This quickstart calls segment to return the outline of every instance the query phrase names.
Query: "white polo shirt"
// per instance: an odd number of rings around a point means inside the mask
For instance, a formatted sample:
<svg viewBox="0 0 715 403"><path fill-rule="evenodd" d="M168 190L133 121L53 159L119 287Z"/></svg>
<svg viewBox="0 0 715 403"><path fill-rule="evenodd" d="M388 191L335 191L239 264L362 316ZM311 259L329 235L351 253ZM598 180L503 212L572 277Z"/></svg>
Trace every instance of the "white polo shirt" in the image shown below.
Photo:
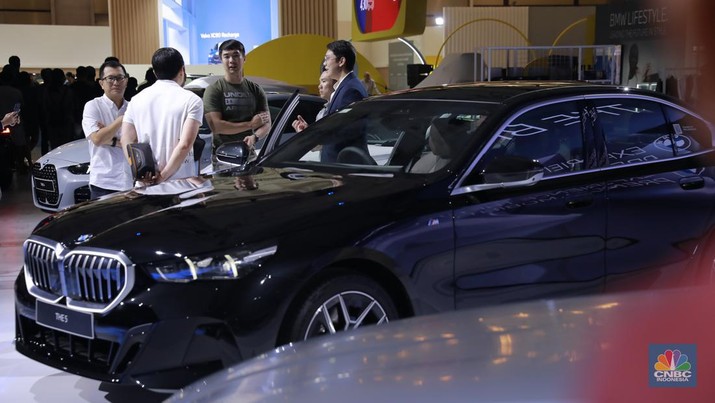
<svg viewBox="0 0 715 403"><path fill-rule="evenodd" d="M90 159L89 181L90 185L99 187L104 189L121 191L131 189L133 184L131 169L121 148L120 138L121 134L119 129L114 133L114 137L118 139L115 148L110 144L96 145L89 139L90 135L100 129L99 122L106 127L110 124L119 116L124 114L127 108L128 103L125 99L120 109L107 96L103 95L87 102L84 107L82 122L83 131L88 139Z"/></svg>
<svg viewBox="0 0 715 403"><path fill-rule="evenodd" d="M153 84L134 96L124 116L124 122L133 124L137 133L137 142L150 144L158 170L163 169L167 164L173 151L178 144L184 121L189 118L201 123L203 118L203 102L196 94L184 89L172 80L158 80ZM192 148L180 167L170 179L186 178L197 175Z"/></svg>

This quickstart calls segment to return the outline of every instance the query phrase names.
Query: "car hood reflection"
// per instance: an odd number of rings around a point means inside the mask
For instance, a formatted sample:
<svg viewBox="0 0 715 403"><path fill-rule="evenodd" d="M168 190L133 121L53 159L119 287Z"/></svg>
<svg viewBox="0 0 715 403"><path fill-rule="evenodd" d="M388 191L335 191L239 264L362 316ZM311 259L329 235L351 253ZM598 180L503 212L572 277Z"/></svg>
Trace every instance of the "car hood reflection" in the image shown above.
<svg viewBox="0 0 715 403"><path fill-rule="evenodd" d="M132 251L141 254L147 244L158 246L176 244L193 245L195 250L214 250L277 235L294 228L305 230L311 225L350 219L351 215L347 210L359 202L361 211L373 209L387 212L389 205L408 199L406 195L401 198L394 196L406 190L420 189L419 181L349 175L344 176L287 169L264 169L262 173L256 175L197 177L166 182L155 186L143 187L72 207L52 216L38 227L35 234L60 241L69 246L83 242L83 246ZM84 225L69 230L62 222L81 218ZM378 214L383 221L390 214Z"/></svg>

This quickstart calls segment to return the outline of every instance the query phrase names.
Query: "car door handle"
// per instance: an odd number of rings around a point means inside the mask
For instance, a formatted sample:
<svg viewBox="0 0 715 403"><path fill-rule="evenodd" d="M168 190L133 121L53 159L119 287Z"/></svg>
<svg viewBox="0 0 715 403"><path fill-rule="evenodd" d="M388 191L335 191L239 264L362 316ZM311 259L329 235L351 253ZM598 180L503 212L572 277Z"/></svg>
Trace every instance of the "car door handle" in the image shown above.
<svg viewBox="0 0 715 403"><path fill-rule="evenodd" d="M680 179L679 183L681 188L685 190L692 190L699 189L704 187L704 182L705 182L703 178L698 176L699 177L689 177Z"/></svg>
<svg viewBox="0 0 715 403"><path fill-rule="evenodd" d="M589 206L593 203L593 199L591 198L585 198L587 199L583 199L571 200L566 203L566 207L569 208L581 208Z"/></svg>

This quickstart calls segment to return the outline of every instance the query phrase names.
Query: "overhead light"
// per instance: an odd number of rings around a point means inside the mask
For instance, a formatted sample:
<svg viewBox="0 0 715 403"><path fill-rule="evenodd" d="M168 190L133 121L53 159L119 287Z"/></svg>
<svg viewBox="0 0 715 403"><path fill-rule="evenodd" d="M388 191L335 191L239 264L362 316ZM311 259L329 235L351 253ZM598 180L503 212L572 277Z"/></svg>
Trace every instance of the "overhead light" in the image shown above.
<svg viewBox="0 0 715 403"><path fill-rule="evenodd" d="M436 17L435 20L436 25L440 26L444 25L444 18L442 17Z"/></svg>

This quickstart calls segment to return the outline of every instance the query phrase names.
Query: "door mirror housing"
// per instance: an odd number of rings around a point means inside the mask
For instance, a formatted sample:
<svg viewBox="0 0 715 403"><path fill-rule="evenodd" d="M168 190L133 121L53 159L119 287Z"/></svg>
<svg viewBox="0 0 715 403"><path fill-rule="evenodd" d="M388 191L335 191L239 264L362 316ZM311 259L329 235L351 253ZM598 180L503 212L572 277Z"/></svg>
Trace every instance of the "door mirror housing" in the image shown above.
<svg viewBox="0 0 715 403"><path fill-rule="evenodd" d="M218 161L244 168L249 161L249 158L251 154L249 146L242 141L225 143L219 146L216 151L216 157Z"/></svg>

